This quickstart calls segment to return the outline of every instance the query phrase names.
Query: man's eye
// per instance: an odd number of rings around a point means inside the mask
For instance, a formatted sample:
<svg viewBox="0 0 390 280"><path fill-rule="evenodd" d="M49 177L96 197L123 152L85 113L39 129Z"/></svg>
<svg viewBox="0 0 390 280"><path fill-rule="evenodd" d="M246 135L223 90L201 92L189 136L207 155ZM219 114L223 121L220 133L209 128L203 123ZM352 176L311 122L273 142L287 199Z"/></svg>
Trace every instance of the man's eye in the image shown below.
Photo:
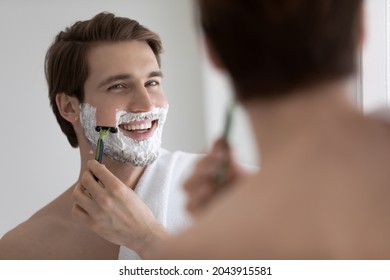
<svg viewBox="0 0 390 280"><path fill-rule="evenodd" d="M151 87L159 85L159 82L152 80L154 81L148 81L146 84L147 88L149 86L153 86Z"/></svg>
<svg viewBox="0 0 390 280"><path fill-rule="evenodd" d="M113 85L108 88L109 90L116 89L122 89L126 87L122 84L116 84L114 85Z"/></svg>

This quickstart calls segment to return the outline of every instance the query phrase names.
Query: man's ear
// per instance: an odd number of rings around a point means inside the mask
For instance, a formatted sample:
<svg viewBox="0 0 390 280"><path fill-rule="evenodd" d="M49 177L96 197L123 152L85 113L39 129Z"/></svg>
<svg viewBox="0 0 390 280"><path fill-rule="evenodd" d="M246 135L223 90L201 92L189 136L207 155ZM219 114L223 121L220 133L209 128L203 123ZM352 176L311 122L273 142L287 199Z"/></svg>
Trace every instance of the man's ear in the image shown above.
<svg viewBox="0 0 390 280"><path fill-rule="evenodd" d="M208 40L207 36L204 36L204 39L206 51L209 57L211 62L216 68L220 70L224 70L225 68L225 67L220 58L209 39Z"/></svg>
<svg viewBox="0 0 390 280"><path fill-rule="evenodd" d="M80 111L79 106L79 102L76 97L66 95L65 93L58 93L56 97L56 102L59 112L64 119L71 123L77 122L79 117Z"/></svg>

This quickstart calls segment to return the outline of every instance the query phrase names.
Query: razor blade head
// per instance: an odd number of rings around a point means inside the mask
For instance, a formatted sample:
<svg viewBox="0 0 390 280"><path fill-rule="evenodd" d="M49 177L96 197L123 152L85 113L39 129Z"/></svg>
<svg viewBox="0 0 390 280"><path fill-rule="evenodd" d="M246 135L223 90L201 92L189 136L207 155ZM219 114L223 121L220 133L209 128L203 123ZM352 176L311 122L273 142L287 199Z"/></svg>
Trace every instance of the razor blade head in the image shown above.
<svg viewBox="0 0 390 280"><path fill-rule="evenodd" d="M101 126L96 126L95 129L98 132L100 132L101 130L105 131L109 131L111 133L117 133L118 131L117 127Z"/></svg>

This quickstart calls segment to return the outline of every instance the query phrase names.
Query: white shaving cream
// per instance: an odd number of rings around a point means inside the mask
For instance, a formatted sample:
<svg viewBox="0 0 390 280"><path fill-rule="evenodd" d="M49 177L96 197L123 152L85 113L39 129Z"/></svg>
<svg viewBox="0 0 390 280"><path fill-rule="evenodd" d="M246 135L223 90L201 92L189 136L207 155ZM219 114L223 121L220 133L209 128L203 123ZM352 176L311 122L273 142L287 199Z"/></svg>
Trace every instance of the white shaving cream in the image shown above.
<svg viewBox="0 0 390 280"><path fill-rule="evenodd" d="M118 128L118 132L114 134L110 133L104 140L104 155L113 160L119 161L123 163L129 163L138 166L145 166L151 164L158 157L161 144L162 134L163 128L168 110L168 106L163 108L155 107L152 111L143 113L132 113L121 110L121 111L116 110L116 127ZM152 136L144 140L138 141L124 135L117 126L122 123L126 123L134 121L140 121L142 120L157 120L157 126ZM96 108L88 103L80 104L80 121L83 128L85 136L90 144L96 149L99 137L99 133L95 130L96 124Z"/></svg>

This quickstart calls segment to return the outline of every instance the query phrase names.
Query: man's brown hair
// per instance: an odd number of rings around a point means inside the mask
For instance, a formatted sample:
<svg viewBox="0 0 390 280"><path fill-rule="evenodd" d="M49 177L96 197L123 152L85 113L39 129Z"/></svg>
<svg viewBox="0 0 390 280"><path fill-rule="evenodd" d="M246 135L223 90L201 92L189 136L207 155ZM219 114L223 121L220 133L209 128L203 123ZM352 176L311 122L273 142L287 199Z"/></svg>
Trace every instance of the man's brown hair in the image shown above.
<svg viewBox="0 0 390 280"><path fill-rule="evenodd" d="M208 41L231 76L239 99L243 101L254 98L272 98L280 96L301 87L334 79L343 78L354 73L356 66L356 56L360 33L362 0L209 0L198 0L200 11L200 20Z"/></svg>
<svg viewBox="0 0 390 280"><path fill-rule="evenodd" d="M48 50L45 59L45 73L48 85L50 103L53 111L62 130L67 137L72 147L78 147L78 140L72 124L65 120L60 114L56 102L56 95L60 93L77 97L80 103L84 101L84 85L88 75L87 55L90 48L100 43L111 42L117 42L131 40L145 41L150 46L156 57L158 63L160 66L160 55L162 51L162 44L158 35L141 25L137 21L127 18L121 17L117 17L110 13L100 13L90 20L84 21L79 21L59 33Z"/></svg>

